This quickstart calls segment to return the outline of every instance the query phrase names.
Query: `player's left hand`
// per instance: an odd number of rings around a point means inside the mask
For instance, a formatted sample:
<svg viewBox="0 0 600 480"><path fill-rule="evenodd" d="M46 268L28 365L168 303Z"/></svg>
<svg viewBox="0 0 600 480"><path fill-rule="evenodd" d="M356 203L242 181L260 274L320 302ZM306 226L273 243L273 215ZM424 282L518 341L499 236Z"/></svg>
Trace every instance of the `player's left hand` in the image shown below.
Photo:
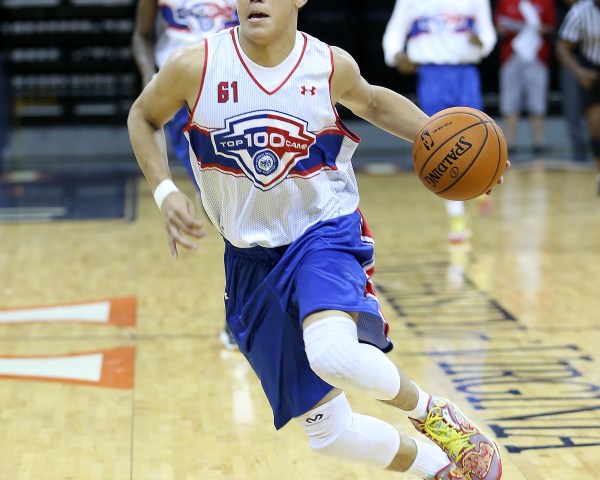
<svg viewBox="0 0 600 480"><path fill-rule="evenodd" d="M196 218L195 207L193 201L180 191L175 191L168 195L164 200L161 207L161 211L164 218L167 235L167 239L172 256L176 259L178 258L177 244L191 250L197 250L197 244L185 236L186 235L199 239L204 238L207 234L204 228L203 222Z"/></svg>
<svg viewBox="0 0 600 480"><path fill-rule="evenodd" d="M504 175L502 175L499 179L497 183L499 185L501 185L504 181ZM510 161L507 160L506 165L506 169L508 169L511 165ZM490 195L492 193L492 189L491 189L486 192L486 195Z"/></svg>
<svg viewBox="0 0 600 480"><path fill-rule="evenodd" d="M483 44L479 37L473 32L472 31L469 37L469 43L478 47L478 48L482 48L483 46Z"/></svg>

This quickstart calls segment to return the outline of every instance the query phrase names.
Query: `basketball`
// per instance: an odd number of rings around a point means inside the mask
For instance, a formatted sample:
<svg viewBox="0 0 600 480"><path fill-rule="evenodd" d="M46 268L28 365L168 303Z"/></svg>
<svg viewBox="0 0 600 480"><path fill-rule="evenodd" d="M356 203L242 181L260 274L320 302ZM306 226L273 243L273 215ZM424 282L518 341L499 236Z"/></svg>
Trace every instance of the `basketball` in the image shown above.
<svg viewBox="0 0 600 480"><path fill-rule="evenodd" d="M413 164L415 171L424 185L436 195L449 200L467 200L478 197L491 189L498 181L505 169L508 156L507 146L502 130L492 118L479 110L467 107L453 107L441 111L432 116L417 135L412 148Z"/></svg>

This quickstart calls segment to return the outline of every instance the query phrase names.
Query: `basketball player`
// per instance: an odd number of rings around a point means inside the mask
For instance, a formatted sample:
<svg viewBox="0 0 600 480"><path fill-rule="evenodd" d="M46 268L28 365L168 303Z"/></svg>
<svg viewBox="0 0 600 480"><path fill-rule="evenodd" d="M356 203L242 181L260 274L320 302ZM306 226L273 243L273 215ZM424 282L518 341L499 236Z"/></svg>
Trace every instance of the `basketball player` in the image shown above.
<svg viewBox="0 0 600 480"><path fill-rule="evenodd" d="M596 162L598 170L596 182L596 191L600 196L600 0L581 0L571 7L560 28L556 47L557 55L562 64L574 74L581 87L581 97L591 139L592 152Z"/></svg>
<svg viewBox="0 0 600 480"><path fill-rule="evenodd" d="M380 469L404 471L425 479L500 479L502 466L496 445L445 399L430 396L401 374L385 354L392 346L368 273L373 264L373 239L357 207L359 199L351 158L359 139L346 128L333 106L339 102L364 119L401 138L412 141L428 117L409 100L389 90L368 84L351 55L296 30L299 10L308 0L237 0L240 26L210 37L200 45L186 47L173 54L133 104L128 122L134 152L163 214L172 255L177 255L178 245L196 250L194 238L206 235L203 224L195 218L195 203L177 189L169 173L162 127L183 104L191 110L186 132L194 155L192 165L207 215L225 238L225 298L227 321L242 351L257 374L271 406L277 430L294 418L304 429L312 449L339 460L354 461ZM355 389L407 412L418 431L429 437L435 444L401 434L392 426L376 418L353 413L343 389Z"/></svg>
<svg viewBox="0 0 600 480"><path fill-rule="evenodd" d="M556 27L556 12L554 0L497 0L496 4L495 19L499 36L500 64L499 80L500 108L503 117L504 129L509 150L514 150L516 142L521 112L526 109L532 133L532 151L535 158L543 157L545 149L545 122L550 81L550 69L551 37Z"/></svg>
<svg viewBox="0 0 600 480"><path fill-rule="evenodd" d="M417 96L419 105L429 116L445 108L463 106L483 109L480 75L477 64L492 51L496 42L496 35L489 0L397 0L383 37L383 46L386 64L397 69L402 74L417 74ZM464 202L446 201L446 208L450 218L450 232L447 239L451 242L464 242L469 236L464 215ZM490 209L486 199L480 206L484 214Z"/></svg>
<svg viewBox="0 0 600 480"><path fill-rule="evenodd" d="M132 42L133 55L141 75L143 86L147 85L157 71L166 61L173 52L188 44L200 42L209 35L237 24L237 16L235 10L235 0L159 0L139 0L136 9L136 17ZM171 146L177 158L184 167L195 185L193 172L190 165L189 144L182 131L188 120L187 107L182 107L165 126L168 133ZM218 336L225 347L230 350L236 348L235 340L226 323Z"/></svg>

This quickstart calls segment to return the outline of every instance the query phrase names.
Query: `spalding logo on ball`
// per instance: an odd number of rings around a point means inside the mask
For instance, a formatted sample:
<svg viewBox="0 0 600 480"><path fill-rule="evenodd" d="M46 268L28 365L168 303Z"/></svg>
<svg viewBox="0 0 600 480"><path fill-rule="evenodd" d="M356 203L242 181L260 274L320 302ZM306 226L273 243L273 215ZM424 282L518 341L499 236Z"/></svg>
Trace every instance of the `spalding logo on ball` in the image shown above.
<svg viewBox="0 0 600 480"><path fill-rule="evenodd" d="M495 185L505 170L508 155L506 142L502 131L493 119L479 110L467 107L453 107L439 112L432 116L421 129L413 145L413 165L417 174L423 183L429 190L443 198L451 200L466 200L475 198L485 193Z"/></svg>

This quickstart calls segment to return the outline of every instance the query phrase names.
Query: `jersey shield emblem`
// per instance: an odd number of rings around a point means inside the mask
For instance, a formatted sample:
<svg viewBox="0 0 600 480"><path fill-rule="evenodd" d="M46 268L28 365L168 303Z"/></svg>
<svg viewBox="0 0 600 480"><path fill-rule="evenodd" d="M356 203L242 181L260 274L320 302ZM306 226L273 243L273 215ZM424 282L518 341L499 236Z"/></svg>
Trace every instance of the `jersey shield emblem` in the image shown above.
<svg viewBox="0 0 600 480"><path fill-rule="evenodd" d="M316 136L308 130L307 122L292 116L278 112L263 110L239 115L225 120L225 128L211 132L211 139L215 153L235 160L244 173L254 184L258 188L265 191L271 189L283 181L294 166L302 159L308 157L310 148L316 142Z"/></svg>

